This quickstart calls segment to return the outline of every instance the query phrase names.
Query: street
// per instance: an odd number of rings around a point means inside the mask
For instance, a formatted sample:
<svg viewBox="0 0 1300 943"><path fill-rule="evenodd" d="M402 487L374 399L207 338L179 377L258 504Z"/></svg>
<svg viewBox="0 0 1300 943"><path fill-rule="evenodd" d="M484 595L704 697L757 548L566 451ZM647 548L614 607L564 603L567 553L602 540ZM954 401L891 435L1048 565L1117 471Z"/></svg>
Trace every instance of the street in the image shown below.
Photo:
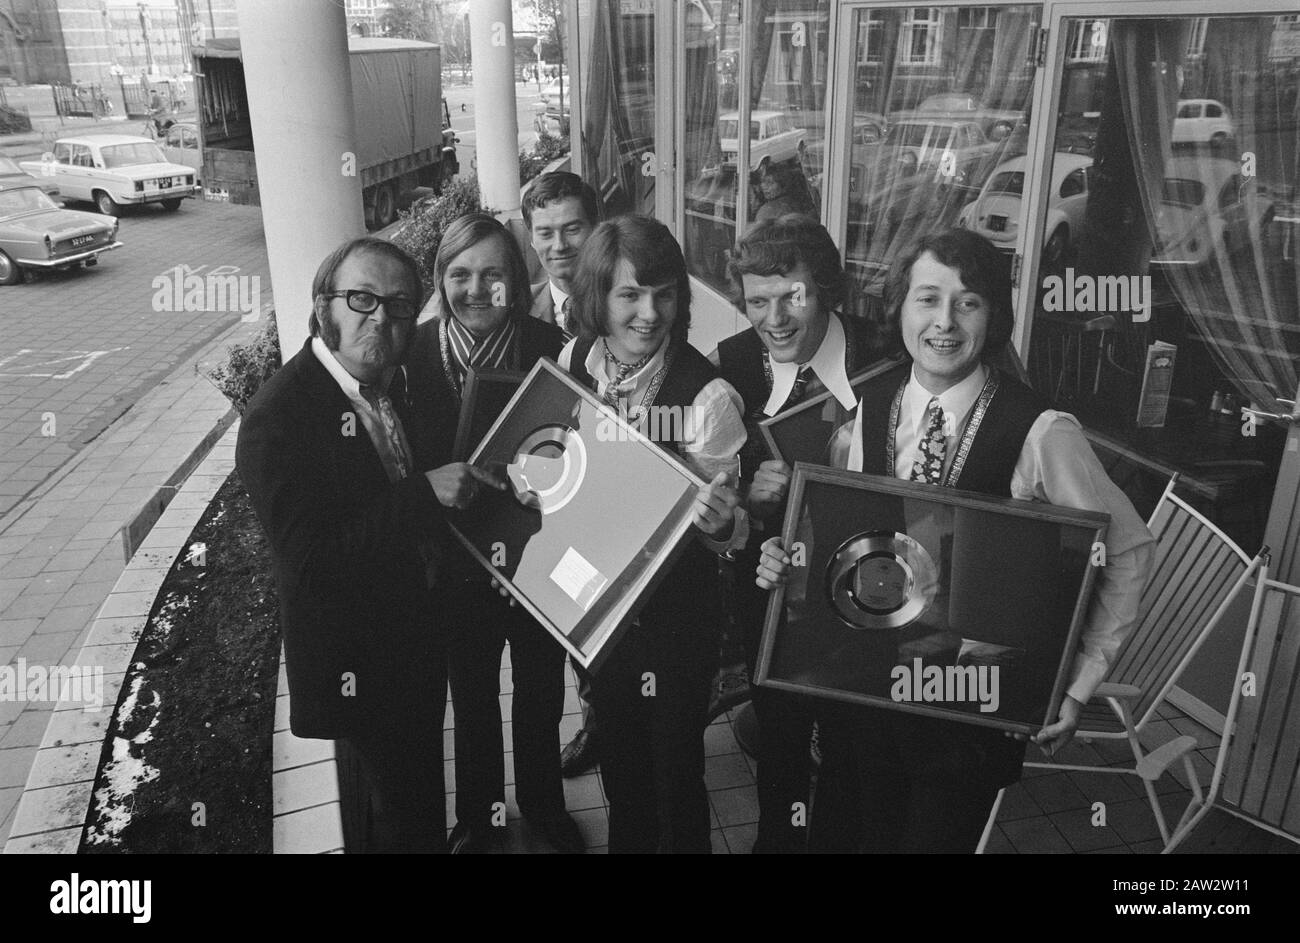
<svg viewBox="0 0 1300 943"><path fill-rule="evenodd" d="M473 86L448 84L444 81L443 91L448 103L452 125L460 142L457 148L461 167L467 171L474 169L477 154L475 144ZM531 149L538 137L534 127L535 107L541 100L536 82L516 83L515 87L518 128L518 147L521 151Z"/></svg>
<svg viewBox="0 0 1300 943"><path fill-rule="evenodd" d="M0 288L5 330L0 342L0 517L7 513L179 364L241 318L242 310L196 310L194 304L178 304L183 295L173 283L190 275L259 276L262 304L269 302L271 290L259 209L187 199L178 213L167 213L155 206L128 211L122 218L119 238L124 247L102 255L97 267L37 277L20 286ZM471 173L476 162L472 85L444 85L462 169ZM539 97L536 83L516 83L519 149L530 149L538 137L533 124ZM137 122L105 121L64 130L68 133L135 133ZM3 151L16 159L39 157L41 142L12 143ZM159 294L153 282L158 276L168 278L168 290ZM89 204L73 204L67 208L94 211Z"/></svg>
<svg viewBox="0 0 1300 943"><path fill-rule="evenodd" d="M162 277L169 288L177 279L176 266L184 266L180 274L257 276L261 303L269 302L271 290L259 209L186 199L180 211L169 214L156 205L130 210L122 217L119 235L123 247L102 255L96 267L37 277L22 285L0 288L4 333L0 340L0 517L6 513L187 358L241 318L241 310L194 310L196 303L177 304L175 291L159 291L154 278ZM70 209L91 210L89 204L71 204Z"/></svg>

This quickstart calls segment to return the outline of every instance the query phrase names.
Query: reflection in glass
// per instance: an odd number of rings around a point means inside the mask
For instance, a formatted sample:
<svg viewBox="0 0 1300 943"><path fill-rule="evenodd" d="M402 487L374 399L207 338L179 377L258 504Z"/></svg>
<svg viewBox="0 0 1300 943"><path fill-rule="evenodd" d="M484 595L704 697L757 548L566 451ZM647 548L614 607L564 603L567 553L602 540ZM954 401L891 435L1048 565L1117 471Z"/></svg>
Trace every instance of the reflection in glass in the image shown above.
<svg viewBox="0 0 1300 943"><path fill-rule="evenodd" d="M654 5L646 3L627 4L616 0L577 0L580 42L583 52L583 97L582 158L583 176L598 190L608 216L634 212L654 215L655 201L653 165L655 141L654 52Z"/></svg>
<svg viewBox="0 0 1300 943"><path fill-rule="evenodd" d="M1082 193L1050 192L1029 360L1039 390L1098 429L1099 451L1112 458L1112 475L1147 494L1158 490L1157 479L1178 471L1211 516L1244 545L1257 545L1283 436L1265 424L1244 436L1241 408L1252 404L1271 412L1290 412L1279 400L1295 397L1300 346L1300 266L1296 258L1298 154L1297 91L1300 87L1300 26L1295 17L1251 16L1181 17L1141 19L1071 19L1051 162L1054 189L1085 161ZM1171 383L1153 403L1150 364L1166 361L1156 343L1174 346ZM1154 428L1135 429L1137 415L1158 417ZM1083 211L1069 206L1082 197Z"/></svg>
<svg viewBox="0 0 1300 943"><path fill-rule="evenodd" d="M741 177L748 183L748 220L763 219L794 212L820 216L820 184L824 155L829 9L829 0L755 0L747 29L741 22L742 4L737 0L688 5L686 13L685 126L684 176L686 222L683 247L691 273L725 292L726 253L735 243L738 194ZM748 102L740 102L740 49L743 42L750 50L750 94ZM742 144L746 139L749 153L746 168L740 168Z"/></svg>
<svg viewBox="0 0 1300 943"><path fill-rule="evenodd" d="M859 312L883 323L883 281L892 259L919 235L975 219L970 207L992 176L999 176L998 189L988 191L982 212L1010 248L1021 225L1016 173L1023 175L1023 164L1015 162L1026 153L1030 104L1036 72L1030 55L1040 16L1038 6L918 8L858 10L855 15L853 132L848 171L848 226L845 241L847 267L855 282Z"/></svg>

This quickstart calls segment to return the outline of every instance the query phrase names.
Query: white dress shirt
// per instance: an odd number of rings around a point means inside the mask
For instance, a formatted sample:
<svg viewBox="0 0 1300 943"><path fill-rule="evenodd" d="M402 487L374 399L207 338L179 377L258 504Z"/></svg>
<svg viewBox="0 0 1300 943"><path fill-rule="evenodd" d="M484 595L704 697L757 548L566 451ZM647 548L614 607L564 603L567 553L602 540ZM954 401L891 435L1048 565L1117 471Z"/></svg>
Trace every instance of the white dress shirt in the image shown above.
<svg viewBox="0 0 1300 943"><path fill-rule="evenodd" d="M828 319L827 329L817 350L807 364L797 364L793 362L779 362L772 360L769 353L765 351L772 374L772 389L764 408L765 415L774 416L782 407L788 398L801 368L808 366L825 388L831 392L846 410L851 410L858 400L849 379L846 367L846 354L847 336L839 316L832 312Z"/></svg>
<svg viewBox="0 0 1300 943"><path fill-rule="evenodd" d="M337 383L355 409L391 481L398 481L412 472L411 450L402 424L385 392L395 369L387 372L382 383L373 387L374 403L363 394L360 382L342 366L320 337L312 337L312 352Z"/></svg>
<svg viewBox="0 0 1300 943"><path fill-rule="evenodd" d="M548 286L553 303L555 322L562 330L569 334L577 333L568 325L568 315L565 306L571 296L557 286L554 281L548 280Z"/></svg>
<svg viewBox="0 0 1300 943"><path fill-rule="evenodd" d="M1074 415L1046 409L1030 427L1013 473L1010 491L1013 498L1108 514L1111 521L1105 538L1106 565L1098 568L1098 575L1066 694L1085 704L1106 675L1116 654L1136 622L1139 603L1153 557L1154 539L1126 496L1109 477L1091 449ZM904 391L895 438L895 477L907 479L920 453L919 444L932 394L921 385L913 372ZM986 366L981 365L972 375L937 397L945 414L946 430L945 475L988 375ZM863 465L860 407L856 418L839 429L831 452L833 465L861 472Z"/></svg>

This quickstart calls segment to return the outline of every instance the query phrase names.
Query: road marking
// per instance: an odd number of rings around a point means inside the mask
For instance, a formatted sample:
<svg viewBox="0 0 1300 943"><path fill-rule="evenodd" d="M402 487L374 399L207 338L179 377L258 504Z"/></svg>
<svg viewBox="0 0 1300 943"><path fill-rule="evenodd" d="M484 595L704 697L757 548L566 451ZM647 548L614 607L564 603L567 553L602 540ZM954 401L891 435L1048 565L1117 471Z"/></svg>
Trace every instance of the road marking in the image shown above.
<svg viewBox="0 0 1300 943"><path fill-rule="evenodd" d="M20 349L15 353L0 359L0 370L7 368L24 372L0 372L0 377L11 378L47 378L65 380L86 369L96 360L111 353L131 349L127 346L97 351ZM77 364L64 372L31 372L39 368L53 368L57 365L66 365Z"/></svg>

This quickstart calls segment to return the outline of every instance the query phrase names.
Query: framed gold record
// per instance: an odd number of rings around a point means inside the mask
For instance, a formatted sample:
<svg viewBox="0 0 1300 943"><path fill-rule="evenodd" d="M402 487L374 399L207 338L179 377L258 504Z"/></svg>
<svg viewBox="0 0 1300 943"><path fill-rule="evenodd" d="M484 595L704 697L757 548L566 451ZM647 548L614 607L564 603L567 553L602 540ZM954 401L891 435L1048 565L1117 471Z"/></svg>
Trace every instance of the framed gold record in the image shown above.
<svg viewBox="0 0 1300 943"><path fill-rule="evenodd" d="M1104 537L1108 518L1104 515L800 463L794 467L781 539L793 562L788 583L771 593L754 679L758 684L795 693L933 716L1031 734L1057 718L1095 578L1093 549Z"/></svg>

